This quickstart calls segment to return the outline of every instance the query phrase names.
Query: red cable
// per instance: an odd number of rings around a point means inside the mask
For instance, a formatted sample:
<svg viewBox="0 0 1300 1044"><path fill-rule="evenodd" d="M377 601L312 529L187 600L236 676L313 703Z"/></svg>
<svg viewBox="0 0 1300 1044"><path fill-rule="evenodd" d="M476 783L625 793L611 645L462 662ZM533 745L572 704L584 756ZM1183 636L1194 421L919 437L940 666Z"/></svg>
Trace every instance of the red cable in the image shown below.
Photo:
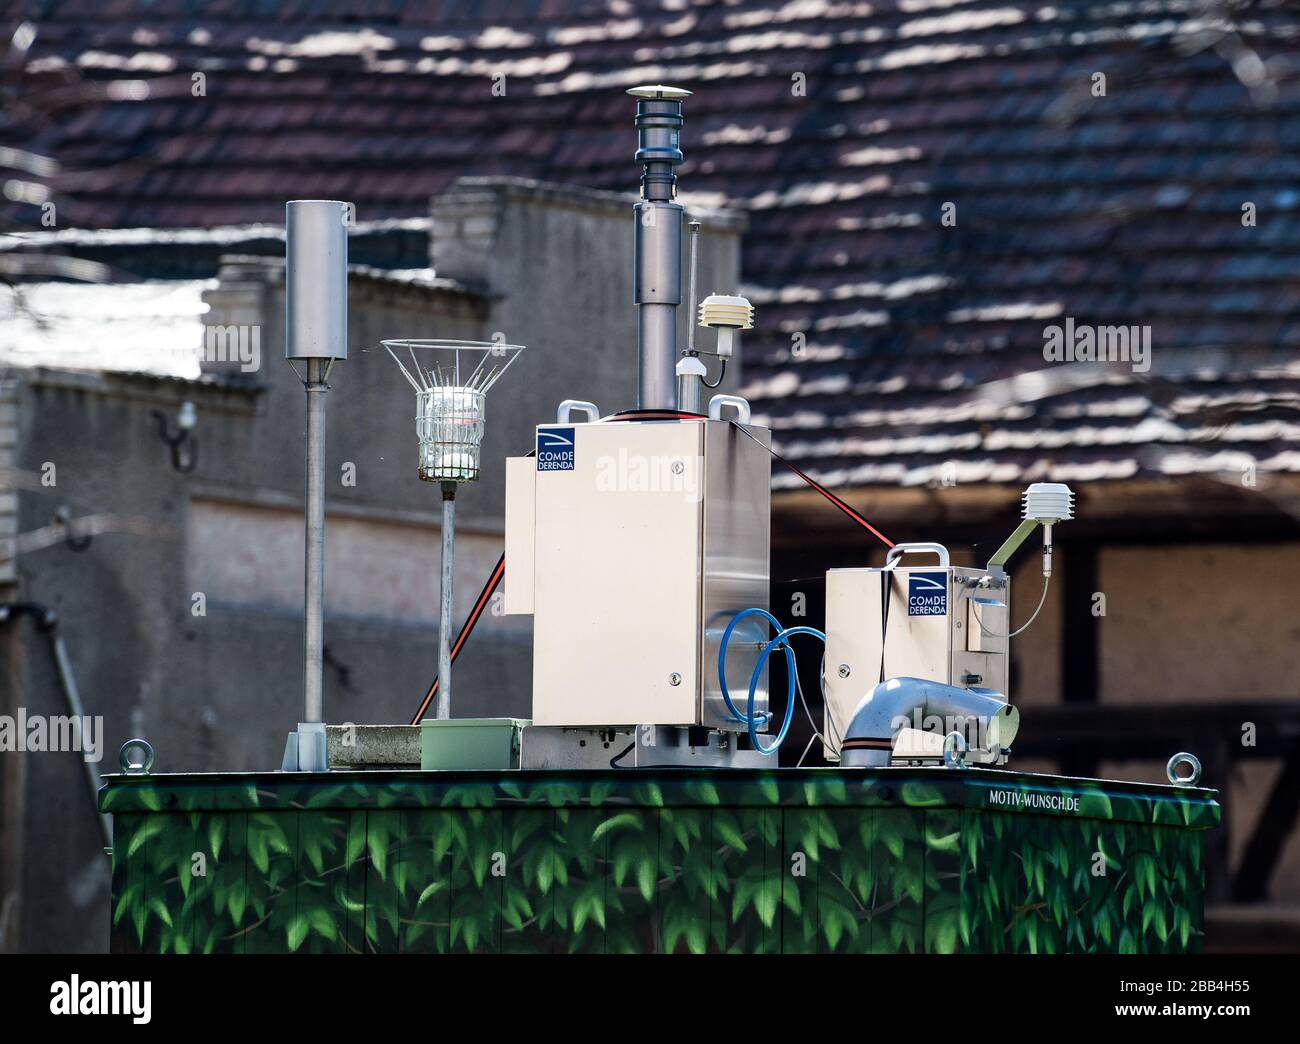
<svg viewBox="0 0 1300 1044"><path fill-rule="evenodd" d="M888 538L837 496L822 486L796 466L783 458L768 446L764 444L739 424L735 424L736 428L769 453L774 459L794 473L829 502L866 529L892 549L896 544Z"/></svg>
<svg viewBox="0 0 1300 1044"><path fill-rule="evenodd" d="M774 459L794 473L832 504L891 548L895 546L895 542L889 539L836 495L826 489L797 467L782 457L755 437L741 425L733 421L736 428L767 451ZM689 411L661 410L630 410L602 419L606 421L660 420L675 419L698 419L704 416Z"/></svg>
<svg viewBox="0 0 1300 1044"><path fill-rule="evenodd" d="M452 647L450 654L451 662L455 661L491 597L504 575L505 567L505 556L503 552L482 590L468 618L462 627ZM411 725L417 725L420 721L436 694L439 686L439 678L435 677L420 707L411 720Z"/></svg>

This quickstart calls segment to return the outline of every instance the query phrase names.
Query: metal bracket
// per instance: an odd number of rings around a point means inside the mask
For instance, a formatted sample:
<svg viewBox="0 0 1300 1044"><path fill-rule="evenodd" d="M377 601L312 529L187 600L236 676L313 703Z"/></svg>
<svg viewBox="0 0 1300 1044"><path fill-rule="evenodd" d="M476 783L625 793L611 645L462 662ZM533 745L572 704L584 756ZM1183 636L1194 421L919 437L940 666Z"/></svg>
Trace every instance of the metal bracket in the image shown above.
<svg viewBox="0 0 1300 1044"><path fill-rule="evenodd" d="M996 578L1005 575L1004 566L1015 552L1034 531L1040 524L1036 519L1024 519L988 561L988 571Z"/></svg>

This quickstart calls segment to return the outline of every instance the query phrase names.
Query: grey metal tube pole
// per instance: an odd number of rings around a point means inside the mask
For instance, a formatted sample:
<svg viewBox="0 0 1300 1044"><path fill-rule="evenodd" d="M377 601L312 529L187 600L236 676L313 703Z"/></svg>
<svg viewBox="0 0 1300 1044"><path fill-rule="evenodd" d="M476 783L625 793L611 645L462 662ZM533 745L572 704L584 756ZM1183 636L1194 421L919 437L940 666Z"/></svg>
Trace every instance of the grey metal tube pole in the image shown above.
<svg viewBox="0 0 1300 1044"><path fill-rule="evenodd" d="M677 401L675 380L676 342L676 304L643 304L639 308L639 340L638 407L642 409L674 409Z"/></svg>
<svg viewBox="0 0 1300 1044"><path fill-rule="evenodd" d="M695 361L698 357L695 347L695 332L696 328L698 243L701 226L700 221L690 221L688 225L689 235L689 301L687 317L687 345L683 356ZM677 381L677 406L679 410L692 413L699 413L701 404L701 379L697 374L679 371Z"/></svg>
<svg viewBox="0 0 1300 1044"><path fill-rule="evenodd" d="M683 207L673 202L647 200L637 204L634 211L635 229L634 301L638 311L638 406L642 409L674 409L677 402L675 366L677 361L676 312L682 298L682 279L681 264Z"/></svg>
<svg viewBox="0 0 1300 1044"><path fill-rule="evenodd" d="M442 483L442 499L441 566L439 628L438 693L435 706L435 718L441 720L450 719L451 697L451 631L453 624L453 581L455 513L455 483Z"/></svg>
<svg viewBox="0 0 1300 1044"><path fill-rule="evenodd" d="M328 771L328 756L323 697L324 523L325 418L327 382L334 361L347 358L347 232L351 207L342 201L296 200L286 203L285 355L303 381L306 396L307 434L305 451L304 628L303 652L304 672L303 715L287 742L283 768L295 771ZM295 364L306 363L305 378Z"/></svg>
<svg viewBox="0 0 1300 1044"><path fill-rule="evenodd" d="M307 362L307 378L305 384L307 407L305 522L304 659L304 722L324 722L323 675L324 556L325 522L324 492L326 401L327 386L324 379L329 361L312 357Z"/></svg>
<svg viewBox="0 0 1300 1044"><path fill-rule="evenodd" d="M69 715L77 722L85 722L85 715L69 657L62 636L52 627L49 632L52 651L60 679ZM93 807L95 808L106 847L112 847L113 842L110 816L98 812L98 801L99 777L93 765L82 756L82 762L89 789ZM82 744L84 750L84 736Z"/></svg>
<svg viewBox="0 0 1300 1044"><path fill-rule="evenodd" d="M111 815L98 812L99 775L84 757L86 748L84 725L86 718L66 646L58 630L59 618L54 611L43 605L32 602L19 602L0 605L0 623L22 614L30 615L48 640L69 717L83 728L80 754L93 810L98 818L106 847L112 847L112 826Z"/></svg>
<svg viewBox="0 0 1300 1044"><path fill-rule="evenodd" d="M696 313L697 307L697 275L699 238L702 226L700 221L693 220L688 223L689 239L689 301L687 345L687 352L695 353L695 333L697 321Z"/></svg>
<svg viewBox="0 0 1300 1044"><path fill-rule="evenodd" d="M635 208L633 299L638 311L638 408L674 410L677 404L676 365L677 360L676 309L681 302L681 261L683 208L673 201L676 191L675 167L683 161L679 135L683 124L682 99L691 92L678 88L657 85L633 88L627 92L638 98L636 120L638 135L637 162L642 165L641 200Z"/></svg>

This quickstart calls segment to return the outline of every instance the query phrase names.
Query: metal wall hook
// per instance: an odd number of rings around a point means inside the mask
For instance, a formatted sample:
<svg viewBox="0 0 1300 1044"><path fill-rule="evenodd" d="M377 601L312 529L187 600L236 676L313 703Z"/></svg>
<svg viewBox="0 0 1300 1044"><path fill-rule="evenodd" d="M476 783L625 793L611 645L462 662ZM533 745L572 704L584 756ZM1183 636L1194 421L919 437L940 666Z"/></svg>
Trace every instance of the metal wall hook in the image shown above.
<svg viewBox="0 0 1300 1044"><path fill-rule="evenodd" d="M190 437L197 420L197 414L193 403L187 400L181 404L177 414L177 429L175 433L171 432L168 418L162 410L156 409L150 411L150 415L157 423L161 439L170 449L173 468L180 473L187 474L193 472L197 464L197 442Z"/></svg>

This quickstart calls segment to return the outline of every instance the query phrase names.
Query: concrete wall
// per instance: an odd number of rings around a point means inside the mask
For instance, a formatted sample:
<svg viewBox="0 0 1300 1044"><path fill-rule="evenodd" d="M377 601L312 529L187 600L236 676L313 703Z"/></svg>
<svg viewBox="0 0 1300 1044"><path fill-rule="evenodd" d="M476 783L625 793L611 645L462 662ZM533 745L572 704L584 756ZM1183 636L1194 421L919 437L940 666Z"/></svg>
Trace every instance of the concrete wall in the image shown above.
<svg viewBox="0 0 1300 1044"><path fill-rule="evenodd" d="M1159 550L1121 547L1106 549L1100 559L1099 584L1108 601L1102 625L1102 685L1107 701L1161 703L1300 698L1300 672L1296 671L1295 650L1300 647L1300 613L1297 608L1300 585L1300 544L1268 544L1256 546L1192 545Z"/></svg>
<svg viewBox="0 0 1300 1044"><path fill-rule="evenodd" d="M258 327L262 358L251 374L232 363L208 362L201 382L92 374L20 371L9 417L0 416L0 452L11 451L22 474L10 521L22 532L44 527L61 504L74 516L111 515L114 526L80 553L60 543L16 559L17 594L57 609L88 712L105 717L103 772L115 770L117 749L130 736L146 736L156 748L158 772L276 768L302 703L301 609L304 394L283 358L283 269L275 260L230 257L207 301L206 325ZM349 356L331 375L327 441L326 710L330 722L384 723L409 721L436 670L438 490L417 480L413 393L379 343L385 337L491 338L498 331L529 348L489 396L483 480L463 492L458 519L457 602L461 619L502 548L503 456L529 452L534 424L549 421L562 398L590 398L609 411L635 406L635 324L631 298L631 199L528 184L478 181L436 203L435 282L361 270L350 273ZM108 938L108 866L76 754L0 754L0 890L0 950L103 950ZM456 716L528 714L532 631L529 619L488 613L457 667ZM0 712L62 713L60 691L44 637L27 620L0 625ZM740 225L724 215L712 216L702 250L710 283L730 288L738 281ZM175 471L151 411L161 410L170 425L186 399L197 407L197 466L191 475ZM43 488L37 480L45 463L56 465L57 484Z"/></svg>

